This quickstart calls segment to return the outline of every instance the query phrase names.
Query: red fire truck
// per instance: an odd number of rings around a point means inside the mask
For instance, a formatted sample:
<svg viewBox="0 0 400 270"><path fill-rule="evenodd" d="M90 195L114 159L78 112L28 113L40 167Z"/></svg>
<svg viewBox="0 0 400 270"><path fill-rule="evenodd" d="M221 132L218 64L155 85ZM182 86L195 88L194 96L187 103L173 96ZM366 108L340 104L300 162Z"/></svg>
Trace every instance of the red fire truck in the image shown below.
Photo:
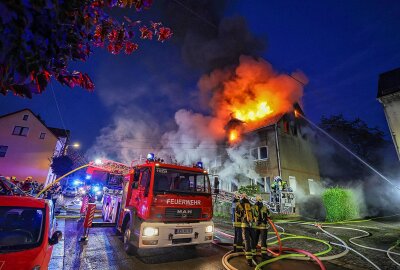
<svg viewBox="0 0 400 270"><path fill-rule="evenodd" d="M125 176L121 184L122 188L122 195L110 193L105 194L103 200L103 216L106 221L115 222L117 228L124 236L124 248L127 253L132 253L138 248L168 247L209 243L213 240L213 234L214 226L211 220L213 216L212 199L209 178L207 172L203 170L201 163L194 167L190 167L156 161L154 155L150 155L146 163L134 167L129 174Z"/></svg>

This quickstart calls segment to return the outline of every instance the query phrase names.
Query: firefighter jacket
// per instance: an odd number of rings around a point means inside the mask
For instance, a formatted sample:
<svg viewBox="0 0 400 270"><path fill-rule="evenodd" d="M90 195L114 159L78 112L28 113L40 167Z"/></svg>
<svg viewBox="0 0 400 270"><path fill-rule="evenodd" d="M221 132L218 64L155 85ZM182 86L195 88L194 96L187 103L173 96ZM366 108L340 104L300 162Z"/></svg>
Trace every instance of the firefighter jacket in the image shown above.
<svg viewBox="0 0 400 270"><path fill-rule="evenodd" d="M241 227L243 215L244 215L244 209L242 205L238 199L234 199L235 207L233 218L233 226L236 227Z"/></svg>
<svg viewBox="0 0 400 270"><path fill-rule="evenodd" d="M282 180L278 181L274 181L272 185L271 184L271 189L276 192L279 191L286 190L287 188L287 182Z"/></svg>
<svg viewBox="0 0 400 270"><path fill-rule="evenodd" d="M241 201L241 202L243 209L242 224L241 223L242 228L251 227L252 227L254 220L253 214L252 211L252 206L250 202L247 198L243 198Z"/></svg>
<svg viewBox="0 0 400 270"><path fill-rule="evenodd" d="M261 202L256 202L252 207L252 211L254 220L254 224L253 228L260 229L268 229L269 227L268 219L266 218L270 217L270 213L268 207L266 206Z"/></svg>

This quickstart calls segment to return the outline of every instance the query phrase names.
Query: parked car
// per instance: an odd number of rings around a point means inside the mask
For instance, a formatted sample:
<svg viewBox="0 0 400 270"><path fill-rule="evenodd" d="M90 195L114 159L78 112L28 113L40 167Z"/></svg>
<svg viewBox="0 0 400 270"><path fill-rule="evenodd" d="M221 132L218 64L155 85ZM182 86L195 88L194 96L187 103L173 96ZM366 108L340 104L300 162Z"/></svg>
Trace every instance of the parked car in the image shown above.
<svg viewBox="0 0 400 270"><path fill-rule="evenodd" d="M18 195L0 195L0 265L1 270L21 269L47 269L52 254L53 246L58 243L62 236L61 232L55 230L56 224L54 213L54 208L51 200L38 199L30 196ZM0 179L0 186L4 184Z"/></svg>
<svg viewBox="0 0 400 270"><path fill-rule="evenodd" d="M77 188L75 187L67 187L65 190L64 188L63 195L69 197L73 197L77 196L78 192Z"/></svg>

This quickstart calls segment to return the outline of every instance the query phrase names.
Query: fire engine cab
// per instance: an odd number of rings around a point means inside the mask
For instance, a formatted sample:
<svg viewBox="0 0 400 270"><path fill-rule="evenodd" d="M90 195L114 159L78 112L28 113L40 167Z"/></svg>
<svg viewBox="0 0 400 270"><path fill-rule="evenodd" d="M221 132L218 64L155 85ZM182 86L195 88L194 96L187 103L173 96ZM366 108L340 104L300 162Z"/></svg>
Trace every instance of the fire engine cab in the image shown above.
<svg viewBox="0 0 400 270"><path fill-rule="evenodd" d="M126 253L133 253L137 248L141 249L210 243L213 239L214 226L211 220L213 216L212 199L210 184L208 175L200 163L192 167L164 163L156 160L153 155L149 154L147 161L143 164L135 166L121 181L122 193L109 192L103 196L103 216L105 221L115 222L117 230L124 234L124 246Z"/></svg>

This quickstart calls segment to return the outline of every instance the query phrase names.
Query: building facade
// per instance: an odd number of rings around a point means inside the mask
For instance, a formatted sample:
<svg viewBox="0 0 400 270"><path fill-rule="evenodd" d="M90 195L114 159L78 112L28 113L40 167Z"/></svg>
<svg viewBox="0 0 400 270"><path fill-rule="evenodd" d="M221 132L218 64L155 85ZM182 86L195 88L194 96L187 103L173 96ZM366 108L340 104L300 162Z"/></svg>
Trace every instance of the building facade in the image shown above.
<svg viewBox="0 0 400 270"><path fill-rule="evenodd" d="M399 159L400 161L400 68L398 68L393 70L380 74L379 78L378 87L378 93L377 97L379 101L383 106L386 118L394 145Z"/></svg>
<svg viewBox="0 0 400 270"><path fill-rule="evenodd" d="M64 130L64 137L54 131L59 129L48 128L31 110L27 109L22 110L1 116L0 117L0 175L7 176L15 176L19 180L23 180L30 176L35 180L41 183L45 183L51 181L54 177L51 172L50 166L53 155L60 155L64 151L67 144L68 132Z"/></svg>
<svg viewBox="0 0 400 270"><path fill-rule="evenodd" d="M219 179L221 189L232 192L236 191L241 185L257 185L263 194L264 198L268 200L270 197L270 188L275 176L281 176L283 180L287 181L289 185L297 195L313 195L317 193L320 185L320 175L318 161L313 152L311 143L309 140L309 135L307 123L301 118L295 117L294 112L273 118L261 128L249 132L245 135L257 142L248 148L248 157L253 162L248 165L252 166L258 177L254 178L239 174L233 179ZM211 173L217 175L224 169L223 165L228 156L223 149L219 149L221 154L211 166ZM300 107L296 105L296 109L302 113Z"/></svg>

